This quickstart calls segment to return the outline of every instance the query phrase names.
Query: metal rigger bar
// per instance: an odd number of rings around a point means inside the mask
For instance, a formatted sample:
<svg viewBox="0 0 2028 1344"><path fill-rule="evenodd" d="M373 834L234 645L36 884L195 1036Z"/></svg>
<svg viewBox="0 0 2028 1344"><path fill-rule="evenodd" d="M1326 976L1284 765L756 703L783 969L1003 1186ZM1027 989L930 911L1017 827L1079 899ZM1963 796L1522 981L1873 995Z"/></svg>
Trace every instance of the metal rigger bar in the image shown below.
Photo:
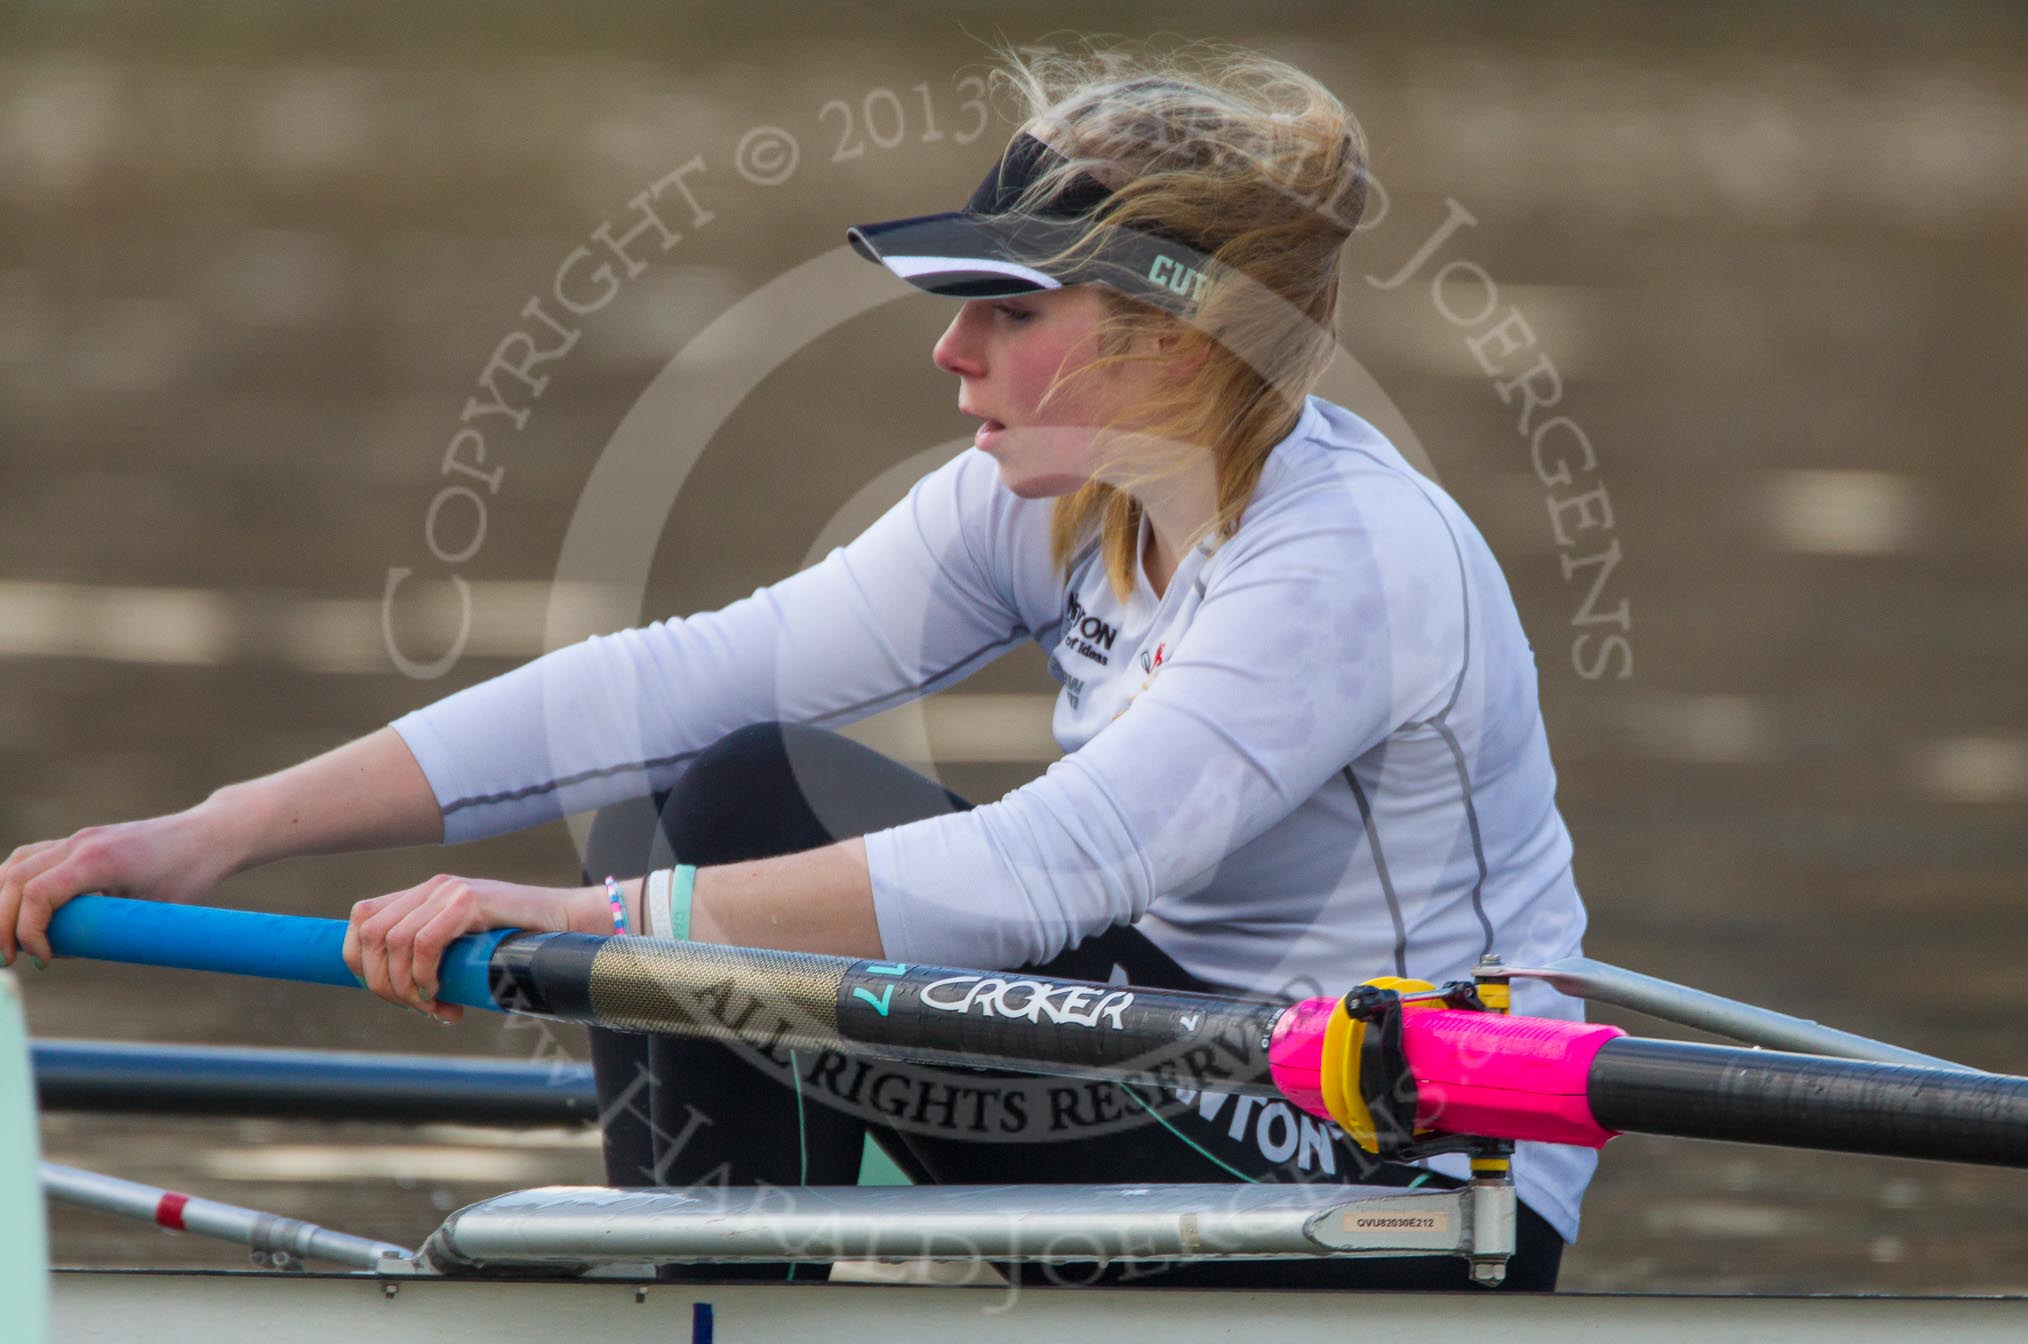
<svg viewBox="0 0 2028 1344"><path fill-rule="evenodd" d="M312 1258L370 1271L399 1273L416 1254L401 1246L330 1230L315 1224L45 1161L40 1164L41 1183L46 1196L57 1201L155 1225L171 1231L185 1231L249 1246L258 1262L291 1269Z"/></svg>

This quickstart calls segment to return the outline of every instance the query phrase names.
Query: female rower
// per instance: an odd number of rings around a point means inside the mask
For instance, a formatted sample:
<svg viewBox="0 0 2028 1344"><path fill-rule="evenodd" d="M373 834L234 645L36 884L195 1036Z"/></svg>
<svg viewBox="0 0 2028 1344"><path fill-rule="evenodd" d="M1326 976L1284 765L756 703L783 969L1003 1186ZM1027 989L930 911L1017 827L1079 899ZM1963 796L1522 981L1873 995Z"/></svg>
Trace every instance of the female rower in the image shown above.
<svg viewBox="0 0 2028 1344"><path fill-rule="evenodd" d="M1172 987L1301 996L1377 974L1456 979L1489 950L1539 963L1576 953L1583 924L1526 640L1498 565L1469 519L1366 421L1309 393L1333 355L1343 250L1364 206L1367 170L1358 129L1328 90L1284 63L1230 52L1197 67L1048 57L1009 62L1024 126L963 210L853 228L852 246L911 284L959 303L932 356L978 424L975 448L931 473L867 532L811 567L724 609L585 641L408 715L382 731L274 776L224 788L192 811L23 847L0 867L0 952L46 956L50 912L86 889L187 901L232 873L287 855L479 837L595 809L585 887L551 889L448 874L354 907L346 958L376 993L451 1021L462 1010L434 999L440 950L458 934L497 927L658 936ZM610 1178L616 1185L850 1184L869 1125L918 1181L1451 1181L1460 1168L1381 1165L1280 1102L871 1067L865 1060L592 1031ZM1063 758L1032 783L978 807L830 729L954 682L1028 639L1048 650ZM1522 1209L1510 1287L1550 1289L1593 1162L1589 1151L1522 1144L1513 1163ZM1122 1275L1153 1283L1463 1286L1462 1261L1412 1260L1182 1266ZM1524 985L1522 1011L1568 1016L1562 1001Z"/></svg>

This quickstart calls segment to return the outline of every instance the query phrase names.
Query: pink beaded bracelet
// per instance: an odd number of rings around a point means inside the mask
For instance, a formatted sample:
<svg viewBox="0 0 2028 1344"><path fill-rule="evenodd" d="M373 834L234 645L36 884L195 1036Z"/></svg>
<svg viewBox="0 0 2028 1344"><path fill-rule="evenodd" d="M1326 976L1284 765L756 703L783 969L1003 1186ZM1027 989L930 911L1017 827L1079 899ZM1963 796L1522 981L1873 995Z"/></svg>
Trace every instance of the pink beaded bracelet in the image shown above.
<svg viewBox="0 0 2028 1344"><path fill-rule="evenodd" d="M615 935L626 935L630 933L622 888L614 876L608 874L605 879L605 888L610 902L613 926Z"/></svg>

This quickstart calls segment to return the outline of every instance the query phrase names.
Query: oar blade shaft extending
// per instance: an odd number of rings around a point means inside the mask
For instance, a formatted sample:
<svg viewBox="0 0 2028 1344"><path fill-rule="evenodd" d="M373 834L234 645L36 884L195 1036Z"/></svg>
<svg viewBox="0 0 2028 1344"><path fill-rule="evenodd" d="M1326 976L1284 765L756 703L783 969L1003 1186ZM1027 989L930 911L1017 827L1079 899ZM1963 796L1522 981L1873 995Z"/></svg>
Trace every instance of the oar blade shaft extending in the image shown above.
<svg viewBox="0 0 2028 1344"><path fill-rule="evenodd" d="M1960 1070L1869 1062L1692 1043L1622 1037L1607 1043L1594 1060L1588 1087L1589 1106L1602 1126L1619 1131L2013 1167L2028 1166L2028 1079Z"/></svg>
<svg viewBox="0 0 2028 1344"><path fill-rule="evenodd" d="M1615 1027L1453 1010L1404 1012L1401 1027L1405 1077L1379 1077L1377 1086L1414 1099L1417 1130L1598 1147L1623 1132L2028 1168L2028 1079L1964 1070L1635 1038ZM1338 1001L1317 999L1297 1005L1284 1020L1275 1048L1275 1073L1287 1097L1313 1114L1335 1119L1328 1097L1335 1091L1342 1113L1345 1094L1375 1087L1357 1053L1326 1037L1327 1023L1346 1014Z"/></svg>

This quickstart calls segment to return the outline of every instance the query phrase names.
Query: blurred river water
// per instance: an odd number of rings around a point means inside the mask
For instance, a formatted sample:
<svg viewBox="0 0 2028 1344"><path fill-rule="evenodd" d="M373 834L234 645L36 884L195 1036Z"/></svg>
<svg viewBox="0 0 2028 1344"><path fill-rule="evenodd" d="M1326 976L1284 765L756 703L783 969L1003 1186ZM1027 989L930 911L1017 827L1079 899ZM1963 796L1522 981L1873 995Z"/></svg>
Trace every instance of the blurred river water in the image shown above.
<svg viewBox="0 0 2028 1344"><path fill-rule="evenodd" d="M189 805L218 784L284 766L541 652L554 636L716 606L800 566L970 432L927 354L947 310L901 294L809 331L791 272L836 253L846 224L954 206L1011 129L982 102L983 36L1061 43L1061 30L1192 33L1264 47L1324 77L1365 123L1381 192L1354 246L1333 395L1410 437L1500 555L1531 635L1596 956L1992 1069L2028 1073L2020 909L2028 891L2028 245L2028 22L2003 3L1921 9L1448 5L1359 15L1335 6L1137 11L598 7L450 10L108 6L0 14L0 844ZM1608 1150L1564 1285L1630 1291L2028 1291L2021 1174L1632 1138ZM47 1156L413 1244L455 1206L513 1186L598 1179L596 1145L568 1133L47 1116ZM451 1031L333 992L65 963L22 977L37 1035L533 1055L527 1027L477 1020ZM606 452L680 350L695 394L735 389L630 584L563 565L575 517ZM1047 764L1050 681L1031 651L868 733L974 797L997 797ZM328 915L442 869L562 883L576 872L562 825L460 849L292 862L230 881L219 902ZM240 1253L58 1211L54 1247L67 1263L240 1264ZM1556 389L1569 436L1550 449L1519 423L1519 377ZM666 224L600 277L588 250L637 226L645 192ZM560 332L527 307L563 285L588 309Z"/></svg>

